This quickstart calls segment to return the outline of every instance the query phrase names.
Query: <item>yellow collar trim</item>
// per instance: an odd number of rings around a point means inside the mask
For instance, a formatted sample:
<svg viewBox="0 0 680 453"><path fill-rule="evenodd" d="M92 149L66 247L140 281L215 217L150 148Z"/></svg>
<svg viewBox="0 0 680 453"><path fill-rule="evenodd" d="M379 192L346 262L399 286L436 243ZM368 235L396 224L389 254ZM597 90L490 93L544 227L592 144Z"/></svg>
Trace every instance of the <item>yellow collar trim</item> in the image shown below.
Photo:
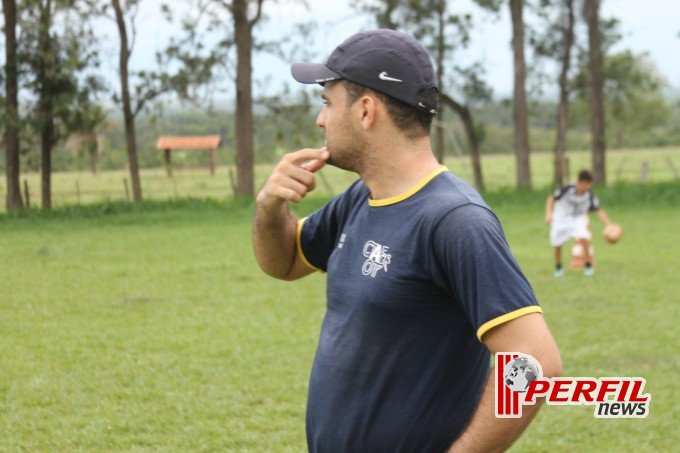
<svg viewBox="0 0 680 453"><path fill-rule="evenodd" d="M368 200L369 206L376 207L380 207L398 203L405 200L418 192L433 179L442 172L448 171L447 167L442 165L438 168L429 174L413 188L401 194L391 197L383 199L375 200L369 198Z"/></svg>

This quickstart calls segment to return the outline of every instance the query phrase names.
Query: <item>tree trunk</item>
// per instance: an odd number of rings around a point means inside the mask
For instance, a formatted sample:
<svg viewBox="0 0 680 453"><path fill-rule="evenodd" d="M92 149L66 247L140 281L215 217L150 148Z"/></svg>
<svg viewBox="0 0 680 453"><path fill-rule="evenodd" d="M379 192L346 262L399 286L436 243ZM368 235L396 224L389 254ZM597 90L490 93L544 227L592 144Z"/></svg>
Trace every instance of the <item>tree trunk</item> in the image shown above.
<svg viewBox="0 0 680 453"><path fill-rule="evenodd" d="M559 80L559 100L557 112L557 128L556 135L554 167L555 183L557 187L561 187L565 182L565 168L566 136L568 125L569 96L570 92L568 83L568 79L571 61L571 50L573 46L574 17L573 6L573 0L566 0L564 7L565 22L564 27L563 53L562 64Z"/></svg>
<svg viewBox="0 0 680 453"><path fill-rule="evenodd" d="M437 38L437 82L440 92L444 92L445 88L443 82L445 49L445 14L446 0L438 0L437 5L438 31ZM444 164L445 150L445 137L443 128L436 128L435 149L435 154L437 159L440 164ZM443 124L444 118L445 109L440 107L438 114L438 120Z"/></svg>
<svg viewBox="0 0 680 453"><path fill-rule="evenodd" d="M514 113L513 117L514 123L514 147L516 158L516 174L517 186L521 188L531 188L530 153L528 126L528 114L525 85L526 73L524 53L523 0L510 0L509 6L511 11L513 34L512 40L514 59Z"/></svg>
<svg viewBox="0 0 680 453"><path fill-rule="evenodd" d="M7 190L6 207L8 211L20 210L23 206L20 184L19 137L18 93L17 48L16 32L17 16L15 0L3 0L3 10L5 21L4 25L6 54L5 80L6 86L5 113L5 137Z"/></svg>
<svg viewBox="0 0 680 453"><path fill-rule="evenodd" d="M41 123L41 194L42 210L51 210L51 177L52 149L55 139L54 106L52 83L55 67L55 56L52 48L50 36L52 13L52 0L46 0L45 5L41 4L39 37L40 59L40 67L38 76L40 88L40 98L39 102Z"/></svg>
<svg viewBox="0 0 680 453"><path fill-rule="evenodd" d="M440 98L459 115L464 126L470 149L470 154L473 171L475 187L479 190L484 190L484 184L481 163L481 154L479 148L479 142L473 118L468 107L457 102L444 93L440 93Z"/></svg>
<svg viewBox="0 0 680 453"><path fill-rule="evenodd" d="M42 192L41 196L42 210L50 210L52 206L51 201L51 180L52 146L54 142L54 132L55 130L53 114L53 107L49 101L44 105L43 116L43 120L41 136L41 186Z"/></svg>
<svg viewBox="0 0 680 453"><path fill-rule="evenodd" d="M137 156L135 121L130 99L128 75L128 64L130 56L126 25L119 0L111 0L115 11L121 44L120 51L119 65L124 118L128 158L133 191L133 197L136 202L142 200L142 193Z"/></svg>
<svg viewBox="0 0 680 453"><path fill-rule="evenodd" d="M236 155L237 177L236 197L254 197L254 153L253 130L252 95L251 81L252 75L251 55L252 49L252 25L247 16L248 0L234 0L232 4L232 13L234 22L237 53L236 102Z"/></svg>
<svg viewBox="0 0 680 453"><path fill-rule="evenodd" d="M589 47L589 69L591 88L591 138L593 183L602 184L606 183L606 146L604 100L604 86L603 65L602 40L599 24L599 10L600 0L585 0L585 14L588 25Z"/></svg>

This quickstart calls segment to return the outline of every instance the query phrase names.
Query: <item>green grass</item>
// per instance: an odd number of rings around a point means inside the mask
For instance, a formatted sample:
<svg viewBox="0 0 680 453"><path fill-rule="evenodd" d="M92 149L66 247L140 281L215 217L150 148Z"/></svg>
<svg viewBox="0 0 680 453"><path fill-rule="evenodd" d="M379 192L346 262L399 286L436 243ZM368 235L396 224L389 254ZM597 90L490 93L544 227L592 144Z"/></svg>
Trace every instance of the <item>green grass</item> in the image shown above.
<svg viewBox="0 0 680 453"><path fill-rule="evenodd" d="M170 203L110 203L44 213L34 211L0 216L0 399L0 451L305 451L304 418L308 375L324 310L326 281L319 274L291 284L274 280L259 272L251 251L250 230L252 206L247 204L187 200ZM625 227L625 238L613 247L596 235L597 276L589 280L572 270L561 280L554 280L543 214L544 193L489 193L487 199L500 216L513 250L534 287L563 355L566 376L644 376L652 399L650 416L643 420L594 419L592 407L545 407L512 451L673 451L679 443L680 396L676 382L680 367L678 256L680 245L676 239L680 218L678 184L651 184L645 187L619 186L600 191L611 218ZM303 214L324 201L312 198L297 209Z"/></svg>

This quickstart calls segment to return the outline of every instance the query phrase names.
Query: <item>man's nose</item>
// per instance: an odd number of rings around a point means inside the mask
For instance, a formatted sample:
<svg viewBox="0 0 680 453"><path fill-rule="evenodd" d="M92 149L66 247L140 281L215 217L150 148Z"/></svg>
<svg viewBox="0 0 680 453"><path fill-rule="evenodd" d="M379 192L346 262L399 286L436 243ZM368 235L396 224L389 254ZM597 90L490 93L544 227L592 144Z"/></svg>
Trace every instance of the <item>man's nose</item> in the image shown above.
<svg viewBox="0 0 680 453"><path fill-rule="evenodd" d="M321 128L325 128L325 113L326 107L322 108L317 117L316 121L316 125Z"/></svg>

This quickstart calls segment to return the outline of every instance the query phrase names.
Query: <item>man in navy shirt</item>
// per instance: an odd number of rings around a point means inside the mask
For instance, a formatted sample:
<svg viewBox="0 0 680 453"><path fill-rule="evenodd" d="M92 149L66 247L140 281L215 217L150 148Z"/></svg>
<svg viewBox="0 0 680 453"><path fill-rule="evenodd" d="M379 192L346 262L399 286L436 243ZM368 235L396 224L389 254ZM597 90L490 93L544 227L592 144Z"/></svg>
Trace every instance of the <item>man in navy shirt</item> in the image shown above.
<svg viewBox="0 0 680 453"><path fill-rule="evenodd" d="M316 121L327 135L323 149L304 149L284 156L258 195L253 229L255 255L263 271L279 279L294 280L316 271L327 273L327 309L310 378L306 423L308 447L311 452L436 452L503 451L526 429L538 406L526 406L520 419L499 419L494 416L494 380L489 367L490 353L514 351L532 355L540 362L547 378L561 373L561 358L530 285L512 256L498 219L474 189L441 167L431 151L429 136L432 119L437 110L437 89L431 59L422 46L409 35L389 30L375 30L355 34L335 49L325 64L293 64L293 77L300 82L322 84L325 104ZM314 173L328 164L359 174L359 180L319 210L300 221L291 214L287 202L298 202L315 187Z"/></svg>

